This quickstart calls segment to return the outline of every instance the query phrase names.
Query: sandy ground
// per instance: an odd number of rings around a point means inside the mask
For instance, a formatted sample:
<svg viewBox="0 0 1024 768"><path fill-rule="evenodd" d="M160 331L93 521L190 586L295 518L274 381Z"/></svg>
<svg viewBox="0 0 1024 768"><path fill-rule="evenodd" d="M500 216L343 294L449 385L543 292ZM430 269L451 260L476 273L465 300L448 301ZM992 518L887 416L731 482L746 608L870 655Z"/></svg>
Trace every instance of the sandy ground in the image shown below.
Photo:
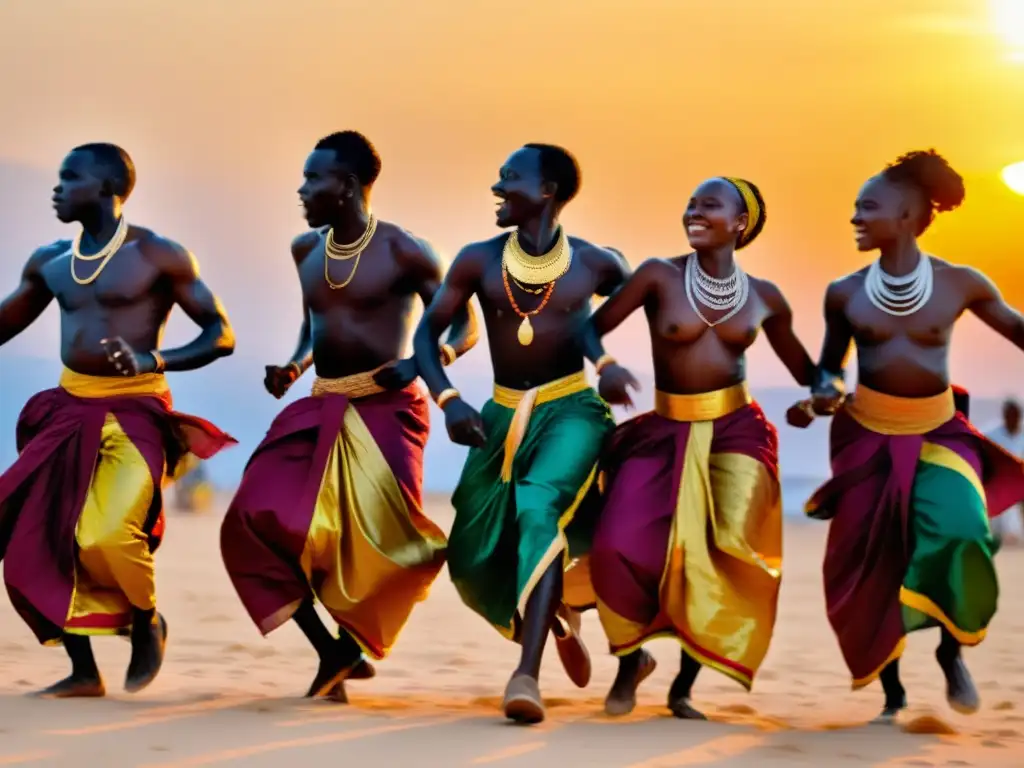
<svg viewBox="0 0 1024 768"><path fill-rule="evenodd" d="M625 720L608 720L600 710L616 664L607 654L595 614L584 615L584 633L595 659L594 679L586 691L571 686L550 646L541 681L549 706L547 723L530 729L506 724L498 711L499 697L517 657L516 650L461 604L444 571L427 601L416 609L391 658L379 664L375 680L349 684L350 706L301 699L315 668L315 656L292 624L263 640L245 615L224 572L218 552L218 516L173 515L157 562L161 607L170 623L169 651L162 674L150 688L133 698L119 690L129 651L127 642L104 638L95 643L110 693L106 700L40 701L24 694L67 673L63 651L39 647L4 597L0 597L0 765L54 765L182 767L222 764L243 766L298 765L454 766L582 766L626 768L709 765L1024 766L1024 597L1016 587L1024 575L1024 551L1005 551L997 558L1005 590L1000 611L986 643L966 656L983 698L983 710L972 718L956 715L945 706L941 676L931 656L937 633L912 637L903 668L912 706L909 730L948 730L948 734L918 734L896 727L864 725L880 709L880 688L853 693L824 614L819 571L826 526L796 521L786 528L786 559L781 611L773 644L752 695L707 670L697 684L696 701L713 719L707 723L680 722L668 716L662 705L676 666L678 648L667 640L650 645L661 666L642 688L638 710ZM443 498L430 505L430 513L447 528L452 514Z"/></svg>

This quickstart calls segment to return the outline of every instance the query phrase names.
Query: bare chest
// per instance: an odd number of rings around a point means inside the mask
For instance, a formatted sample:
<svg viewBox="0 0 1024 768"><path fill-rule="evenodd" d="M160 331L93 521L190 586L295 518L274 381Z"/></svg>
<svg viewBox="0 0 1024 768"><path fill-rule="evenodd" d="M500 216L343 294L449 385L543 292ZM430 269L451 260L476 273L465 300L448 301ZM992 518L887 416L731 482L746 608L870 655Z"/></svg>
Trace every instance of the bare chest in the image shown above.
<svg viewBox="0 0 1024 768"><path fill-rule="evenodd" d="M135 246L126 246L119 251L101 268L102 260L92 261L73 259L70 253L57 258L46 265L42 274L62 309L72 311L90 306L99 306L112 309L136 305L151 298L157 290L160 277L159 270L147 261Z"/></svg>
<svg viewBox="0 0 1024 768"><path fill-rule="evenodd" d="M962 311L961 302L958 296L946 295L945 291L936 291L924 307L911 315L894 316L875 306L864 291L858 291L847 304L846 315L855 339L860 343L871 346L877 346L903 337L919 345L932 346L945 344L949 340L952 328Z"/></svg>
<svg viewBox="0 0 1024 768"><path fill-rule="evenodd" d="M300 282L304 298L312 311L319 313L325 313L340 307L348 307L364 310L379 308L411 293L412 287L386 244L372 245L357 257L344 260L326 258L322 242L302 263L299 270Z"/></svg>
<svg viewBox="0 0 1024 768"><path fill-rule="evenodd" d="M517 318L535 312L546 317L569 316L588 310L596 287L596 276L582 263L574 262L567 273L557 280L552 288L517 283L510 275L506 275L499 259L486 272L481 282L480 294L484 310L496 318Z"/></svg>
<svg viewBox="0 0 1024 768"><path fill-rule="evenodd" d="M681 273L679 279L661 283L656 294L656 301L646 309L653 338L660 341L682 345L691 345L710 335L729 347L744 349L754 344L767 310L751 284L746 299L738 311L716 309L700 304L696 297L691 298L687 296Z"/></svg>

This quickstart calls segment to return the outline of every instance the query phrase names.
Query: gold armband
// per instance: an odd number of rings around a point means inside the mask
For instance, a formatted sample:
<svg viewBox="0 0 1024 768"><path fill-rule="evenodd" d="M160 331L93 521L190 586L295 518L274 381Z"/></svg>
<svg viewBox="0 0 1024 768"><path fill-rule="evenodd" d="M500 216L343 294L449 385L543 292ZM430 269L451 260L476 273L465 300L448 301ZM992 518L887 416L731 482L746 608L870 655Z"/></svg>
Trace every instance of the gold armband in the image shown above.
<svg viewBox="0 0 1024 768"><path fill-rule="evenodd" d="M457 358L457 354L455 350L451 345L446 343L440 347L442 365L446 367L452 364Z"/></svg>
<svg viewBox="0 0 1024 768"><path fill-rule="evenodd" d="M605 368L610 365L616 364L617 361L609 354L603 354L595 363L595 370L599 376Z"/></svg>
<svg viewBox="0 0 1024 768"><path fill-rule="evenodd" d="M436 403L439 408L443 409L446 404L453 399L460 397L460 394L458 390L454 388L448 388L439 393L436 399Z"/></svg>
<svg viewBox="0 0 1024 768"><path fill-rule="evenodd" d="M166 362L162 355L158 351L154 350L150 353L154 359L155 365L154 373L163 373L166 368Z"/></svg>

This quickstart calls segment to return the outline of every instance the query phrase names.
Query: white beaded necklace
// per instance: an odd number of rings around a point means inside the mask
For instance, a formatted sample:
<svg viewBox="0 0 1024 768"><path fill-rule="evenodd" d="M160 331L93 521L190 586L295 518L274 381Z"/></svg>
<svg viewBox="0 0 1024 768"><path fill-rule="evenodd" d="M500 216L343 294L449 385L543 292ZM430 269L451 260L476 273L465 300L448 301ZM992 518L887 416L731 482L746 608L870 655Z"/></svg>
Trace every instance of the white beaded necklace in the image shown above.
<svg viewBox="0 0 1024 768"><path fill-rule="evenodd" d="M701 268L697 254L692 254L687 260L684 276L684 284L687 298L694 311L707 326L712 327L724 322L737 314L746 303L749 293L749 282L747 276L736 263L733 273L727 278L716 278L708 274ZM714 322L707 319L698 305L702 305L711 310L727 312Z"/></svg>
<svg viewBox="0 0 1024 768"><path fill-rule="evenodd" d="M933 291L933 267L931 257L923 252L916 267L908 275L897 277L887 274L877 260L870 265L865 280L865 290L869 299L875 307L893 316L908 316L922 309L930 299Z"/></svg>

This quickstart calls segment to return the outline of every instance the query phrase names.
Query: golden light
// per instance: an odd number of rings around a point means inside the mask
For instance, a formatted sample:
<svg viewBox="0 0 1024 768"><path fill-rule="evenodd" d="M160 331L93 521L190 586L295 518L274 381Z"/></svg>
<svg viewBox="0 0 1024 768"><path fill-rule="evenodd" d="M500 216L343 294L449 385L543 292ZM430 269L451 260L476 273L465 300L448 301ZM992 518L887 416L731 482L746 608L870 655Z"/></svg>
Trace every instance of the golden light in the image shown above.
<svg viewBox="0 0 1024 768"><path fill-rule="evenodd" d="M1002 177L1007 186L1013 191L1020 195L1024 195L1024 162L1019 162L1003 168Z"/></svg>
<svg viewBox="0 0 1024 768"><path fill-rule="evenodd" d="M1017 53L1024 51L1024 0L989 0L994 24L996 29Z"/></svg>

